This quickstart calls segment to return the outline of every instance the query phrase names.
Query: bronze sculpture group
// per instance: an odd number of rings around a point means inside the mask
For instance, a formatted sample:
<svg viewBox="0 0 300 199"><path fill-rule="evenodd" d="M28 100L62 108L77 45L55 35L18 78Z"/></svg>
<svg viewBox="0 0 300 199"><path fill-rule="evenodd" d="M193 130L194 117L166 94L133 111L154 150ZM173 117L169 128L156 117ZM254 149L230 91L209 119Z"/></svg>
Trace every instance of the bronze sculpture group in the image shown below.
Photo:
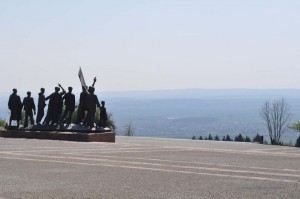
<svg viewBox="0 0 300 199"><path fill-rule="evenodd" d="M55 87L55 91L47 97L45 97L45 89L41 88L38 97L38 101L36 123L38 125L57 125L70 124L74 112L76 107L75 104L75 96L72 92L73 88L68 86L68 92L66 92L62 86L58 83L58 87ZM88 126L91 128L96 127L94 126L104 127L108 118L107 115L104 101L101 101L101 106L100 104L97 95L94 94L95 90L94 86L96 81L95 77L92 86L87 87L82 85L82 91L80 95L80 99L77 112L77 116L75 124L80 125ZM25 112L25 116L24 127L28 127L28 118L30 119L31 125L34 125L34 120L32 116L36 114L36 110L34 100L31 96L31 92L27 92L27 97L24 98L22 103L20 96L17 95L17 89L13 89L13 93L9 96L8 107L10 109L11 113L9 121L9 126L11 126L12 120L17 120L17 126L19 127L21 116L22 108ZM47 113L43 122L41 122L44 115L44 109L48 100L49 100ZM100 121L96 122L96 114L97 106L100 110ZM65 105L65 108L63 112L63 105Z"/></svg>

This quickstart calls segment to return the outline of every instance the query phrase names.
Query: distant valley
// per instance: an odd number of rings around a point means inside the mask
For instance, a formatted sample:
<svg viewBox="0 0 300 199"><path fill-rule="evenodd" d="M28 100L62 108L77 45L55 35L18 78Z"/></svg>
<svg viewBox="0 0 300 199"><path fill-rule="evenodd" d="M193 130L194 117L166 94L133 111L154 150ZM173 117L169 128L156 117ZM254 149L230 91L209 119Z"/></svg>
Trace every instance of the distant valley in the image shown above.
<svg viewBox="0 0 300 199"><path fill-rule="evenodd" d="M198 89L185 89L181 90L149 91L115 92L99 92L98 95L99 100L105 100L107 104L107 110L112 113L117 126L117 133L122 136L125 125L131 122L135 129L135 136L142 136L180 138L189 139L194 135L197 137L201 136L205 137L209 134L223 136L227 134L231 136L235 136L239 133L253 137L258 133L267 137L266 130L259 115L259 111L263 103L267 100L271 101L275 99L285 98L291 108L292 118L292 122L300 120L300 90L260 90L234 89L230 90ZM8 118L7 102L8 96L1 95L0 102L0 117L4 117ZM298 136L298 133L290 130L283 139L287 142L290 140L294 141Z"/></svg>

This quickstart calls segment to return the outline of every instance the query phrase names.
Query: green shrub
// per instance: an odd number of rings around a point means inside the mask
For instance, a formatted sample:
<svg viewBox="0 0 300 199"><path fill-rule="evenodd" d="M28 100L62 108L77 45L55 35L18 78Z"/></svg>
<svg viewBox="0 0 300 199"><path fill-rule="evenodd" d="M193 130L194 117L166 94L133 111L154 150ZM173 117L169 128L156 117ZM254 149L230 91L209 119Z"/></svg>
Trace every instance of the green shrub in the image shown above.
<svg viewBox="0 0 300 199"><path fill-rule="evenodd" d="M0 118L0 128L3 129L5 128L6 124L6 120L4 118Z"/></svg>
<svg viewBox="0 0 300 199"><path fill-rule="evenodd" d="M106 122L106 126L111 129L111 130L115 132L117 127L116 126L114 121L112 117L113 116L112 113L108 113L107 121Z"/></svg>
<svg viewBox="0 0 300 199"><path fill-rule="evenodd" d="M116 130L116 126L112 116L113 116L112 113L107 113L107 120L105 126L109 128L113 131L115 132ZM72 116L71 123L75 123L77 119L78 109L79 108L76 108ZM96 123L98 124L100 120L100 110L101 109L97 108L96 113ZM77 105L78 107L78 104Z"/></svg>
<svg viewBox="0 0 300 199"><path fill-rule="evenodd" d="M128 125L125 126L124 136L133 136L135 132L135 129L131 123L130 121L128 124ZM193 137L195 139L196 139L194 135Z"/></svg>

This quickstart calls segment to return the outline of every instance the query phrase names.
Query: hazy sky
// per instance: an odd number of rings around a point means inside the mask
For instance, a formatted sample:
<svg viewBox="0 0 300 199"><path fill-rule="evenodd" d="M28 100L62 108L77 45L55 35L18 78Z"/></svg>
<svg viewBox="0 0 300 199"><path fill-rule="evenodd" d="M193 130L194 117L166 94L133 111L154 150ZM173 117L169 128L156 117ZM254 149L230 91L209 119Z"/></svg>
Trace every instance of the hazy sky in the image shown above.
<svg viewBox="0 0 300 199"><path fill-rule="evenodd" d="M300 88L300 0L294 0L111 0L61 1L51 0L47 1L39 0L0 0L0 65L1 69L0 92L10 91L14 87L18 88L19 92L36 91L42 86L50 93L59 82L66 87L71 85L76 90L80 90L80 83L77 74L80 65L87 81L90 85L94 76L99 77L96 86L96 91L173 89L182 88Z"/></svg>

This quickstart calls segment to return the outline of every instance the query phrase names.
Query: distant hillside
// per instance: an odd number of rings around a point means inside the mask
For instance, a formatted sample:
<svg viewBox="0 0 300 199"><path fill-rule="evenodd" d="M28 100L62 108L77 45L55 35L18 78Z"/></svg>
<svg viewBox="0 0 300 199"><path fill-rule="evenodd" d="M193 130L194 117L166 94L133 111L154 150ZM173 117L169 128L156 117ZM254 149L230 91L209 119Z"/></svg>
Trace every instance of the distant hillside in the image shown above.
<svg viewBox="0 0 300 199"><path fill-rule="evenodd" d="M134 91L112 92L97 92L105 97L110 98L117 98L150 99L170 99L168 98L175 99L173 98L180 99L204 99L202 98L209 99L215 99L219 97L223 99L227 98L232 99L243 99L247 98L254 99L279 98L277 97L292 98L300 98L300 89L180 89L176 90L165 90L143 91Z"/></svg>
<svg viewBox="0 0 300 199"><path fill-rule="evenodd" d="M259 114L260 106L267 100L272 100L284 97L291 107L292 116L294 121L300 120L300 90L242 90L238 89L234 90L217 90L195 89L188 89L184 90L143 91L115 92L97 92L99 100L105 100L107 104L107 110L112 113L117 126L117 132L121 135L125 125L131 122L134 126L136 130L136 135L143 136L182 138L190 138L194 135L199 136L206 136L210 133L221 136L228 134L234 136L240 133L252 137L257 133L266 135L266 131ZM8 96L1 96L0 101L0 117L8 117L7 102ZM291 132L283 139L288 140L295 140L298 134L294 132ZM76 93L77 99L80 93Z"/></svg>
<svg viewBox="0 0 300 199"><path fill-rule="evenodd" d="M130 120L136 128L137 135L163 137L190 138L193 134L197 136L201 135L205 136L211 133L221 136L227 134L234 136L239 133L253 137L257 132L266 136L265 128L259 115L259 111L263 103L267 100L271 101L275 99L285 98L291 107L291 111L293 116L293 120L300 120L300 90L283 90L285 89L271 90L239 89L227 90L195 89L187 89L184 90L146 91L116 92L107 92L99 93L99 97L106 100L108 108L113 114L119 129L119 133L122 133L122 129ZM299 135L292 131L284 138L287 140L293 140Z"/></svg>

